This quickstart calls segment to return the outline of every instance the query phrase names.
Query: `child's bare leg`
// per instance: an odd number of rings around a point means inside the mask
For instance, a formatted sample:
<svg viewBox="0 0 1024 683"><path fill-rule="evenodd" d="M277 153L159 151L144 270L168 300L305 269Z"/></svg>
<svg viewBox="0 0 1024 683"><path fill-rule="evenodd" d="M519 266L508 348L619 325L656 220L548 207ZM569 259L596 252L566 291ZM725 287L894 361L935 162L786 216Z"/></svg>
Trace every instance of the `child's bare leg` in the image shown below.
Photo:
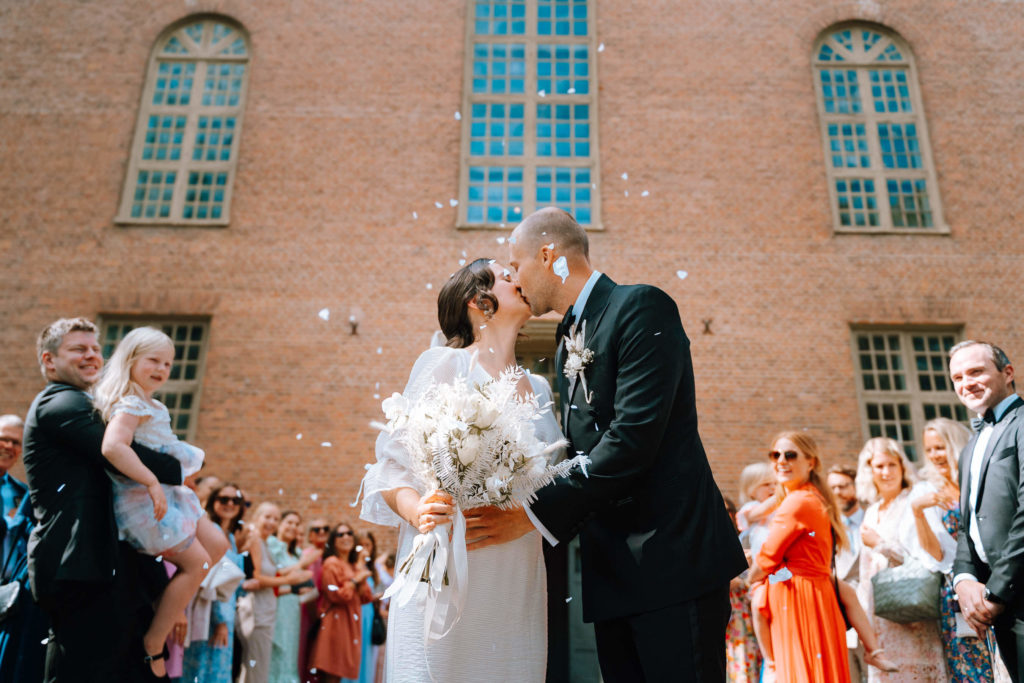
<svg viewBox="0 0 1024 683"><path fill-rule="evenodd" d="M189 602L196 593L208 570L203 565L209 566L209 555L201 543L193 542L189 547L167 559L177 567L177 571L170 580L161 597L153 619L143 639L146 653L152 655L161 653L165 642L178 617L183 613ZM155 676L162 677L166 672L164 660L156 660L150 663Z"/></svg>
<svg viewBox="0 0 1024 683"><path fill-rule="evenodd" d="M763 656L769 661L774 662L774 656L772 647L769 622L763 611L757 607L752 607L751 614L754 633ZM752 606L759 603L764 604L764 598L758 595L767 590L763 584L755 588L751 597Z"/></svg>
<svg viewBox="0 0 1024 683"><path fill-rule="evenodd" d="M853 587L843 581L837 581L839 598L845 608L846 614L851 626L855 629L867 652L872 652L879 648L877 637L869 618L861 605Z"/></svg>
<svg viewBox="0 0 1024 683"><path fill-rule="evenodd" d="M229 541L219 526L218 526L208 517L204 515L199 521L197 525L197 538L209 556L209 566L211 567L219 561L224 555L230 546Z"/></svg>

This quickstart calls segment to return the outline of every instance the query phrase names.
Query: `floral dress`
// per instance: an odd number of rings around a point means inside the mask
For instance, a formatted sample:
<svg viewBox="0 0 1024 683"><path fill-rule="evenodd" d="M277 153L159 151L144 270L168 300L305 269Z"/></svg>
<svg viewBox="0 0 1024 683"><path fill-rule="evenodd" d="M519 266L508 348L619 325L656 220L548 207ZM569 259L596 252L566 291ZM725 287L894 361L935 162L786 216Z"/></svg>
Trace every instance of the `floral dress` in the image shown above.
<svg viewBox="0 0 1024 683"><path fill-rule="evenodd" d="M762 658L753 629L751 606L748 591L744 585L736 589L730 588L730 598L731 614L726 633L727 679L730 683L759 683Z"/></svg>
<svg viewBox="0 0 1024 683"><path fill-rule="evenodd" d="M983 641L976 637L956 638L956 622L954 608L954 593L951 581L945 581L942 586L940 603L941 609L940 632L947 663L951 683L972 683L976 681L988 681L993 680L991 657ZM952 537L956 539L960 516L959 508L953 508L945 512L942 518L943 525Z"/></svg>

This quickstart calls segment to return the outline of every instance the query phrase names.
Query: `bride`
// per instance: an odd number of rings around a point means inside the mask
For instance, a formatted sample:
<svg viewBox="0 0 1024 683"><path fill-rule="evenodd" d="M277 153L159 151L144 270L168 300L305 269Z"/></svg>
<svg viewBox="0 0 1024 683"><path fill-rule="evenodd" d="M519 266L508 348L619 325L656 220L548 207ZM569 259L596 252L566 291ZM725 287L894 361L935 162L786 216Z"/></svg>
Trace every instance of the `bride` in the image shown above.
<svg viewBox="0 0 1024 683"><path fill-rule="evenodd" d="M462 617L442 639L425 642L423 606L415 599L400 607L392 600L388 626L385 679L390 683L415 683L434 680L454 682L488 680L543 681L547 658L546 579L540 532L532 531L511 542L470 551L468 585ZM434 383L450 383L457 379L478 384L499 376L508 366L515 366L515 344L520 330L532 313L508 270L494 260L478 259L456 272L441 289L438 299L438 319L447 344L426 350L415 362L403 396L412 402ZM449 522L453 507L420 486L408 469L409 456L393 436L382 432L376 444L377 461L366 474L361 518L372 523L399 527L397 558L409 554L414 536ZM519 384L520 394L534 393L542 406L551 401L551 389L542 377L525 374ZM533 424L538 439L550 444L563 438L551 409Z"/></svg>

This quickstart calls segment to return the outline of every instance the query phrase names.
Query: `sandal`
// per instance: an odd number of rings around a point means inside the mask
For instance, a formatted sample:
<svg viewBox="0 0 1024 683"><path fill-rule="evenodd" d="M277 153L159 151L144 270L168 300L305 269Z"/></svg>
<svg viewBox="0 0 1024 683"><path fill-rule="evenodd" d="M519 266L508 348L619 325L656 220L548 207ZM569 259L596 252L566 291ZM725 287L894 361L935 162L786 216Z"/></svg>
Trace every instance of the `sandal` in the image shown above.
<svg viewBox="0 0 1024 683"><path fill-rule="evenodd" d="M884 672L894 673L899 671L899 666L884 656L884 648L878 648L869 652L865 650L864 659L865 663L879 669Z"/></svg>
<svg viewBox="0 0 1024 683"><path fill-rule="evenodd" d="M160 653L154 654L146 654L144 657L144 661L150 668L154 676L155 676L159 679L166 678L166 665L159 663L163 660L167 660L169 653L166 644ZM162 674L157 671L157 667L165 669Z"/></svg>

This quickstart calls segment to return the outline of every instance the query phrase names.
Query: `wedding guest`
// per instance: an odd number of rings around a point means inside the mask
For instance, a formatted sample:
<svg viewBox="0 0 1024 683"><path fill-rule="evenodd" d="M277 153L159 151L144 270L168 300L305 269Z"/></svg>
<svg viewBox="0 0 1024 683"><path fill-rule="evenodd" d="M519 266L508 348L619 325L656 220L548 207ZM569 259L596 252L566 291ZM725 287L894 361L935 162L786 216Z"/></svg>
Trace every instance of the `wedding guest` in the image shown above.
<svg viewBox="0 0 1024 683"><path fill-rule="evenodd" d="M245 581L241 587L252 593L252 606L253 624L251 632L243 634L243 647L240 683L268 683L277 605L274 589L301 583L311 578L308 571L296 568L281 576L277 576L277 571L266 542L277 529L281 520L280 510L274 503L264 502L257 507L254 517L253 529L249 533L249 541L246 549L252 561L253 577Z"/></svg>
<svg viewBox="0 0 1024 683"><path fill-rule="evenodd" d="M299 665L300 677L303 681L314 678L315 674L311 674L308 664L309 658L309 647L315 633L315 627L319 621L318 602L318 591L323 561L323 551L330 532L330 523L324 517L314 517L309 523L307 539L309 544L303 550L302 556L312 575L313 590L300 599L301 604L299 650Z"/></svg>
<svg viewBox="0 0 1024 683"><path fill-rule="evenodd" d="M365 549L356 552L354 531L348 523L340 523L332 530L325 547L321 580L319 584L321 620L311 653L310 665L320 676L323 683L338 683L341 679L354 680L359 678L362 632L359 616L362 605L371 601L373 596L367 580L372 574L365 566L367 555Z"/></svg>
<svg viewBox="0 0 1024 683"><path fill-rule="evenodd" d="M18 594L5 617L0 620L0 683L37 683L43 680L46 649L49 627L49 618L31 598L28 573L27 544L34 524L30 499L25 495L12 518L0 522L0 542L3 550L0 562L0 583L6 587L16 583Z"/></svg>
<svg viewBox="0 0 1024 683"><path fill-rule="evenodd" d="M846 547L846 535L833 494L826 486L816 442L803 432L783 432L774 439L770 456L778 485L779 504L772 518L770 531L756 558L750 576L751 584L767 582L765 601L755 600L752 608L765 610L770 626L770 644L764 656L773 660L777 680L789 683L808 683L822 681L849 683L844 620L831 574L833 547ZM780 573L769 582L769 574Z"/></svg>
<svg viewBox="0 0 1024 683"><path fill-rule="evenodd" d="M837 552L835 559L836 578L856 589L859 583L860 526L864 515L864 509L857 498L855 481L856 477L856 470L846 465L837 464L828 468L827 483L838 503L842 520L847 533L848 547ZM852 682L867 681L867 666L864 660L864 647L857 637L854 629L850 628L847 633L848 658Z"/></svg>
<svg viewBox="0 0 1024 683"><path fill-rule="evenodd" d="M380 590L383 594L394 582L396 557L394 551L379 555L376 561L377 574L380 578L381 585ZM384 683L384 665L387 642L379 646L375 679L376 683ZM388 618L390 598L381 597L379 604L379 608L383 619L386 625Z"/></svg>
<svg viewBox="0 0 1024 683"><path fill-rule="evenodd" d="M209 638L193 640L187 646L183 663L182 677L185 682L220 683L230 683L232 679L232 663L237 592L228 599L215 601L211 609ZM245 508L243 495L236 484L226 483L214 488L209 495L205 508L209 518L223 530L231 544L221 562L229 561L241 569L243 564L236 533L242 526L242 519Z"/></svg>
<svg viewBox="0 0 1024 683"><path fill-rule="evenodd" d="M731 683L757 683L760 679L762 660L753 627L747 578L748 572L744 572L730 581L730 618L726 631L726 678ZM735 504L729 496L723 496L731 518L736 525L737 510ZM741 493L743 479L741 474Z"/></svg>
<svg viewBox="0 0 1024 683"><path fill-rule="evenodd" d="M773 499L776 488L775 476L769 464L764 462L749 464L741 473L739 488L740 508L736 515L736 524L740 532L740 537L749 548L752 557L756 555L768 534L768 521L777 504Z"/></svg>
<svg viewBox="0 0 1024 683"><path fill-rule="evenodd" d="M372 644L371 633L377 602L381 593L380 586L380 580L373 559L376 555L376 542L372 532L366 531L361 536L359 540L366 558L364 564L365 568L372 573L366 580L371 592L374 596L374 600L363 605L361 609L360 622L362 626L362 646L360 660L360 668L359 683L375 683L379 646Z"/></svg>
<svg viewBox="0 0 1024 683"><path fill-rule="evenodd" d="M958 457L970 438L970 433L964 425L946 418L936 418L925 424L922 442L926 462L918 474L934 486L935 491L916 498L911 505L917 520L922 518L924 510L933 507L939 511L945 531L956 541L961 518L958 476ZM985 643L972 632L964 637L957 637L957 623L951 571L946 573L950 581L943 583L941 591L941 607L942 615L939 626L951 683L962 683L993 679L992 659ZM918 523L917 528L920 545L933 557L940 558L942 551L939 540L927 524Z"/></svg>
<svg viewBox="0 0 1024 683"><path fill-rule="evenodd" d="M984 633L993 627L1000 655L1014 681L1024 678L1024 597L1020 589L1021 560L1024 544L1020 530L1024 484L1020 474L1021 450L1024 445L1024 402L1016 393L1014 367L1004 352L991 343L969 340L958 344L950 350L949 369L955 392L963 405L977 416L971 423L977 431L962 453L959 480L962 484L961 507L963 511L955 564L954 586L964 617L977 632Z"/></svg>
<svg viewBox="0 0 1024 683"><path fill-rule="evenodd" d="M278 599L272 645L271 665L269 683L299 683L298 657L300 624L300 590L310 590L297 586L286 585L278 587ZM290 510L283 513L275 535L269 537L266 544L270 556L277 568L278 573L286 573L295 568L304 569L308 566L302 563L302 555L298 546L301 518L297 512Z"/></svg>
<svg viewBox="0 0 1024 683"><path fill-rule="evenodd" d="M105 429L87 393L99 375L103 362L95 325L82 318L58 320L45 328L37 341L37 358L48 385L33 401L26 420L23 455L36 525L28 545L28 561L33 595L52 621L46 661L46 680L147 681L152 675L144 659L142 638L153 616L152 605L167 581L160 565L118 539L106 459L100 453ZM182 467L175 457L132 444L133 449L163 484L182 484Z"/></svg>
<svg viewBox="0 0 1024 683"><path fill-rule="evenodd" d="M10 414L0 416L0 504L0 514L6 521L13 521L16 513L27 492L27 485L14 477L8 471L16 464L21 456L24 425L23 420L16 415Z"/></svg>
<svg viewBox="0 0 1024 683"><path fill-rule="evenodd" d="M881 641L889 652L899 657L900 673L886 674L870 666L868 681L944 681L948 679L937 622L929 620L903 624L875 616L871 578L881 570L913 560L931 571L949 571L956 544L943 526L939 510L934 506L918 511L911 505L916 498L934 491L931 486L918 484L911 464L900 445L893 439L879 437L868 440L858 458L857 488L860 499L870 502L861 526L860 582L857 593ZM926 525L939 541L937 557L921 545L918 528Z"/></svg>

